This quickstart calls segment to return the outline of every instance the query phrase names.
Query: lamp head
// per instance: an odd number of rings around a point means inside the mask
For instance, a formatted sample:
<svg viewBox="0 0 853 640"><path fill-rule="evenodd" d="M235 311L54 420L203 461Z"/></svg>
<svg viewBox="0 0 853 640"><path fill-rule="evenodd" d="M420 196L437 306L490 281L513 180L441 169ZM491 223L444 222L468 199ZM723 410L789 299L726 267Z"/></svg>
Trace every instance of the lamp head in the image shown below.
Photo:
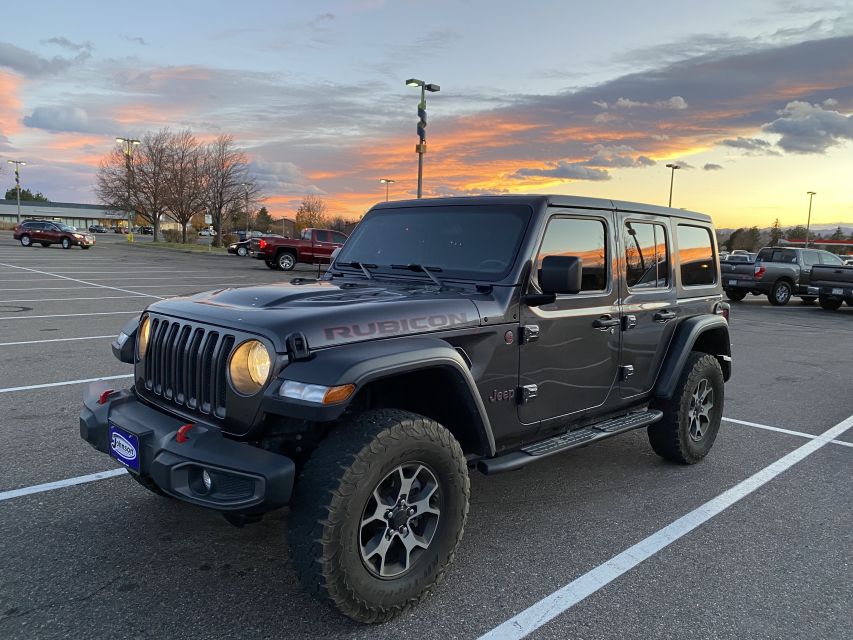
<svg viewBox="0 0 853 640"><path fill-rule="evenodd" d="M670 163L665 166L668 168L670 168L674 170L676 169L680 169L681 168L679 165Z"/></svg>
<svg viewBox="0 0 853 640"><path fill-rule="evenodd" d="M440 86L436 84L432 83L428 84L427 83L424 87L427 91L434 92L439 92L440 90Z"/></svg>
<svg viewBox="0 0 853 640"><path fill-rule="evenodd" d="M405 81L406 86L417 87L424 85L424 81L413 78L411 78Z"/></svg>

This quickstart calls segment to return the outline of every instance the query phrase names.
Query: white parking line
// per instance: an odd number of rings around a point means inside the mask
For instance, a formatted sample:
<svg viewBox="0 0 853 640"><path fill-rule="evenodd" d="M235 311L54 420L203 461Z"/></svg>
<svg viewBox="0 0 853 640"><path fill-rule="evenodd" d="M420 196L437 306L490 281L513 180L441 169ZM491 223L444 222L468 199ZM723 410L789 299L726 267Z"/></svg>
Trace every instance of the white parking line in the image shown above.
<svg viewBox="0 0 853 640"><path fill-rule="evenodd" d="M23 345L74 341L90 340L99 339L114 338L115 334L111 335L78 337L65 338L49 339L11 342L0 343L0 347L7 346Z"/></svg>
<svg viewBox="0 0 853 640"><path fill-rule="evenodd" d="M756 428L805 438L813 439L819 436L804 432L796 431L747 421L725 418L725 417L721 419L727 422ZM833 440L832 443L841 445L853 448L853 443L837 440Z"/></svg>
<svg viewBox="0 0 853 640"><path fill-rule="evenodd" d="M0 317L0 321L5 320L15 320L38 319L70 317L96 316L126 314L138 314L142 312L141 310L133 310L129 311L119 311L67 314L39 315L24 315Z"/></svg>
<svg viewBox="0 0 853 640"><path fill-rule="evenodd" d="M28 299L7 299L9 300L0 299L0 304L15 302L42 302L65 301L73 302L80 301L123 299L145 297L149 297L143 294L133 294L135 295L117 296L82 297L50 298Z"/></svg>
<svg viewBox="0 0 853 640"><path fill-rule="evenodd" d="M853 426L853 415L743 481L602 564L576 579L480 637L480 640L514 640L523 638L654 555L763 486L785 471L826 445Z"/></svg>
<svg viewBox="0 0 853 640"><path fill-rule="evenodd" d="M103 381L132 378L134 374L123 374L117 375L94 378L40 384L6 388L0 388L0 393L7 393L32 390L55 387L64 386Z"/></svg>
<svg viewBox="0 0 853 640"><path fill-rule="evenodd" d="M54 277L80 283L86 285L90 285L118 291L126 293L138 294L140 292L90 282L80 279L73 278L30 268L18 266L12 264L0 263L0 266L4 266L18 269L26 271ZM164 299L159 296L156 296L152 294L139 294L159 299Z"/></svg>
<svg viewBox="0 0 853 640"><path fill-rule="evenodd" d="M101 472L62 480L3 492L0 492L0 501L3 501L23 496L91 482L101 480L107 479L123 475L128 472L124 469L119 468Z"/></svg>
<svg viewBox="0 0 853 640"><path fill-rule="evenodd" d="M129 277L121 276L105 277L89 278L91 282L117 280L121 281L152 280L175 280L176 274L169 276L165 276L137 277L133 276ZM11 279L0 279L0 282L12 282L25 283L43 281L53 281L58 277L64 276L54 276L53 278ZM217 279L222 276L187 276L182 272L177 275L183 280L208 279ZM231 277L240 278L244 278L249 276L247 275L242 276L239 275Z"/></svg>

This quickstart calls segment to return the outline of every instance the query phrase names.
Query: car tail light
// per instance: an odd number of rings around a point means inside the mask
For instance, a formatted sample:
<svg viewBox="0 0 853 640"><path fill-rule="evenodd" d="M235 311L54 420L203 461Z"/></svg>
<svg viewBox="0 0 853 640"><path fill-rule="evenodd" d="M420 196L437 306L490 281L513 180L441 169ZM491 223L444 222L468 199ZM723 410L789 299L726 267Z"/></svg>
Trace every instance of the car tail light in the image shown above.
<svg viewBox="0 0 853 640"><path fill-rule="evenodd" d="M754 270L754 276L757 280L758 279L762 278L766 271L766 268L762 265L760 265L756 264Z"/></svg>
<svg viewBox="0 0 853 640"><path fill-rule="evenodd" d="M265 240L261 239L260 241L259 239L259 249L263 250L265 248L267 244Z"/></svg>

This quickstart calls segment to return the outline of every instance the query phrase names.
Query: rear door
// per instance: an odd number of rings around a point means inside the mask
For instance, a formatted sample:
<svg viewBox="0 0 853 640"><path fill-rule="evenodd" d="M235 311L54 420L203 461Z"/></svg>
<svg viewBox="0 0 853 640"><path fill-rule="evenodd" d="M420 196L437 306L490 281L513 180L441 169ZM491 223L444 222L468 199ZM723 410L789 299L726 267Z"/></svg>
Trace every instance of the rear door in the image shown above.
<svg viewBox="0 0 853 640"><path fill-rule="evenodd" d="M619 213L622 241L620 253L623 325L620 393L622 398L628 398L648 392L653 386L675 328L679 310L671 263L672 248L671 233L668 220L629 213Z"/></svg>
<svg viewBox="0 0 853 640"><path fill-rule="evenodd" d="M557 210L549 219L536 256L535 267L527 293L541 293L537 274L546 255L579 256L582 260L582 289L578 294L560 294L554 303L531 308L522 303L520 314L523 336L520 352L520 382L523 397L535 392L535 398L518 405L519 420L525 424L542 423L545 428L566 422L568 416L602 405L607 401L616 382L620 349L620 315L617 286L613 274L615 261L614 216L612 212Z"/></svg>

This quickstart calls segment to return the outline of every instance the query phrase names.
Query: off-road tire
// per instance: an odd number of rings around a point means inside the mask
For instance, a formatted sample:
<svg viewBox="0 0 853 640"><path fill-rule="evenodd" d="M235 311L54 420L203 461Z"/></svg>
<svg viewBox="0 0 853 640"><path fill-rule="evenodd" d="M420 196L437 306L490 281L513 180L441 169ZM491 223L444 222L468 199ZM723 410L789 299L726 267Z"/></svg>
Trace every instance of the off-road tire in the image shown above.
<svg viewBox="0 0 853 640"><path fill-rule="evenodd" d="M749 291L737 289L726 289L725 291L726 295L729 300L737 302L741 301L745 298Z"/></svg>
<svg viewBox="0 0 853 640"><path fill-rule="evenodd" d="M71 248L72 244L69 238L62 238L61 243L62 248L67 250Z"/></svg>
<svg viewBox="0 0 853 640"><path fill-rule="evenodd" d="M31 239L29 235L25 234L20 237L20 242L22 246L27 247L31 247L33 244Z"/></svg>
<svg viewBox="0 0 853 640"><path fill-rule="evenodd" d="M297 262L296 256L291 251L281 251L276 256L275 261L276 259L277 268L284 271L288 271L293 270Z"/></svg>
<svg viewBox="0 0 853 640"><path fill-rule="evenodd" d="M821 296L819 299L819 303L822 308L830 311L834 311L840 308L843 304L843 300L823 297Z"/></svg>
<svg viewBox="0 0 853 640"><path fill-rule="evenodd" d="M292 501L289 523L289 545L293 565L305 589L356 621L370 623L387 621L420 602L442 580L462 537L468 512L469 482L466 460L458 443L449 431L431 419L401 410L383 409L364 412L337 426L322 442L301 471ZM441 514L430 544L407 572L396 578L379 578L369 572L361 558L360 533L362 515L374 490L394 469L407 463L416 462L428 466L436 479L441 500Z"/></svg>
<svg viewBox="0 0 853 640"><path fill-rule="evenodd" d="M654 407L664 412L662 419L648 427L648 437L653 450L662 457L668 460L684 464L694 464L702 460L709 452L718 432L723 412L724 390L724 383L722 371L718 361L714 356L698 352L692 352L685 363L681 378L671 399L654 403ZM702 438L697 441L692 438L689 431L690 423L691 397L703 379L707 381L713 391L713 408L710 413L710 423Z"/></svg>
<svg viewBox="0 0 853 640"><path fill-rule="evenodd" d="M793 287L788 281L780 280L775 282L771 290L767 295L770 304L776 306L784 306L789 302L793 294Z"/></svg>

